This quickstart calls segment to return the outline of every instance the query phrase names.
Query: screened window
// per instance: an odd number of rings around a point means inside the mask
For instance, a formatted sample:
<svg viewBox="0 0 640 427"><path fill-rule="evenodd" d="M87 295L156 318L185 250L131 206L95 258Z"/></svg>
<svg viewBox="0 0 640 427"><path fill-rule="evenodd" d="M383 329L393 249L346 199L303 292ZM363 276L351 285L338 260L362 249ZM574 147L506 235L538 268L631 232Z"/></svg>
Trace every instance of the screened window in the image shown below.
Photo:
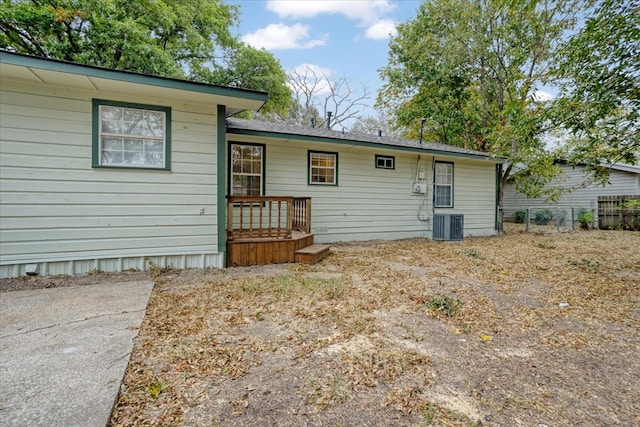
<svg viewBox="0 0 640 427"><path fill-rule="evenodd" d="M435 187L434 191L435 197L435 207L453 207L453 163L436 162L435 167L435 177L434 181Z"/></svg>
<svg viewBox="0 0 640 427"><path fill-rule="evenodd" d="M309 151L309 184L332 185L337 185L337 170L338 154L329 152L319 152Z"/></svg>
<svg viewBox="0 0 640 427"><path fill-rule="evenodd" d="M376 168L389 169L395 169L395 157L391 156L387 156L377 155L376 154L375 159Z"/></svg>
<svg viewBox="0 0 640 427"><path fill-rule="evenodd" d="M230 146L230 171L231 175L230 180L231 185L230 192L231 195L258 196L263 195L264 167L264 145L242 144L232 143Z"/></svg>
<svg viewBox="0 0 640 427"><path fill-rule="evenodd" d="M94 100L94 114L98 117L94 117L94 166L169 169L170 135L170 108Z"/></svg>

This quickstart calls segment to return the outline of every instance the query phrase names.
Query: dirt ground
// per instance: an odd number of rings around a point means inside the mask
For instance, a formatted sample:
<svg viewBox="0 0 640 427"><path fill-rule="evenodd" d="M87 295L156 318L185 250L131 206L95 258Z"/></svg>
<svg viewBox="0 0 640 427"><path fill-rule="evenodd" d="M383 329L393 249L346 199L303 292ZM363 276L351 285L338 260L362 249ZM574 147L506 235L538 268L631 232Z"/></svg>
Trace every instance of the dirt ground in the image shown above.
<svg viewBox="0 0 640 427"><path fill-rule="evenodd" d="M414 240L335 244L329 257L316 265L288 265L201 271L156 269L148 273L127 273L151 276L156 282L110 425L356 426L473 425L498 426L640 426L640 232L584 231L560 234L526 234L513 231L505 236L467 239L459 243ZM36 287L41 279L0 282L0 290ZM102 281L113 274L68 278L55 286Z"/></svg>

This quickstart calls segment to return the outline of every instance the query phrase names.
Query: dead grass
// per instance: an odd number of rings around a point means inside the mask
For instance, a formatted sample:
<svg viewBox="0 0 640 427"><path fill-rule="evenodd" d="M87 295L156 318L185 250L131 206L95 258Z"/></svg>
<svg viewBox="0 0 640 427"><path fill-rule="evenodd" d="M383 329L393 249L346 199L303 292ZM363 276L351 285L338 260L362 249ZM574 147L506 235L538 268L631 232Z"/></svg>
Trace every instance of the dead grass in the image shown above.
<svg viewBox="0 0 640 427"><path fill-rule="evenodd" d="M166 270L156 275L156 283L110 425L479 425L640 425L640 333L640 234L635 232L593 231L543 235L515 233L500 237L467 239L459 244L419 240L335 244L330 257L315 266L287 265L200 272Z"/></svg>

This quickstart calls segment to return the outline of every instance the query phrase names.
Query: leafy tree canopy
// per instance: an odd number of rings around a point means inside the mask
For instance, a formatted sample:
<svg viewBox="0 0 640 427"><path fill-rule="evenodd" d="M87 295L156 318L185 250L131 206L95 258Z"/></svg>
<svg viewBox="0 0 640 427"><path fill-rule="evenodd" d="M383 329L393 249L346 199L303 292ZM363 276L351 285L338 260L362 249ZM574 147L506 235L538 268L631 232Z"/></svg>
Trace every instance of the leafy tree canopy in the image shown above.
<svg viewBox="0 0 640 427"><path fill-rule="evenodd" d="M271 55L244 45L231 35L229 29L239 18L239 8L219 0L24 0L5 0L0 5L0 48L22 53L121 70L235 86L268 91L275 95L263 109L286 111L290 99L283 101L281 97L287 97L286 77L277 60ZM251 70L271 72L261 78L251 74Z"/></svg>
<svg viewBox="0 0 640 427"><path fill-rule="evenodd" d="M415 18L398 26L398 35L389 42L389 65L379 71L385 83L377 98L377 106L391 112L395 116L394 125L410 137L417 138L422 120L426 119L424 131L425 138L448 144L481 150L506 159L501 178L501 189L515 170L526 168L528 173L518 174L517 187L532 196L538 196L543 187L556 173L542 137L547 130L547 103L538 98L538 91L544 84L553 83L550 64L562 34L573 27L579 1L525 0L423 0Z"/></svg>
<svg viewBox="0 0 640 427"><path fill-rule="evenodd" d="M597 179L605 182L608 176L607 169L599 166L616 162L637 163L640 156L640 2L636 0L625 1L615 0L603 0L598 3L584 25L563 47L558 73L564 80L561 93L555 104L557 111L556 121L571 131L574 137L569 147L569 157L576 163L584 163L594 171Z"/></svg>

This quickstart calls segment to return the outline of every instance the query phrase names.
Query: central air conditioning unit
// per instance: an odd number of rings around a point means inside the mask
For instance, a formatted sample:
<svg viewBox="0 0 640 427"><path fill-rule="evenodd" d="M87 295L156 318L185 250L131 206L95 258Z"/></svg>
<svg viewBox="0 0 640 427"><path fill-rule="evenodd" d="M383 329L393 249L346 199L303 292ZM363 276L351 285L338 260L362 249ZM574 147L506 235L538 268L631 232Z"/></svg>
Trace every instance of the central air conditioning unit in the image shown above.
<svg viewBox="0 0 640 427"><path fill-rule="evenodd" d="M462 241L464 233L463 228L463 215L459 214L434 214L433 221L433 240L450 241Z"/></svg>

